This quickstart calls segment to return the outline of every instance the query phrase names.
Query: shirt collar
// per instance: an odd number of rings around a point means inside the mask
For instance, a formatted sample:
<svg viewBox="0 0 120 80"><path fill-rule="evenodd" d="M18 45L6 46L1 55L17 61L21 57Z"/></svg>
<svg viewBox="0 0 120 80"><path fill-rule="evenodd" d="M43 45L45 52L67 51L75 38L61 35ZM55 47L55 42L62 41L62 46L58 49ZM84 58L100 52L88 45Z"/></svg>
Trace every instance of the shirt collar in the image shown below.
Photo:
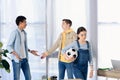
<svg viewBox="0 0 120 80"><path fill-rule="evenodd" d="M17 28L19 32L23 32L25 30L19 30L21 29Z"/></svg>
<svg viewBox="0 0 120 80"><path fill-rule="evenodd" d="M68 33L73 31L71 28L65 31L62 32L64 33Z"/></svg>

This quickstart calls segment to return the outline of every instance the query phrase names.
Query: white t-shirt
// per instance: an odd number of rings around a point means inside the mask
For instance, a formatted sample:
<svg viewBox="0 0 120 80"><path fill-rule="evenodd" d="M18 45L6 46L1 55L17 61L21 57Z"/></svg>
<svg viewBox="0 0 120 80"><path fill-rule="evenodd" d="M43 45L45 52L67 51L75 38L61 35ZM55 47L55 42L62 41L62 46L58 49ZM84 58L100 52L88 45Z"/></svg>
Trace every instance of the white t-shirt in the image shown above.
<svg viewBox="0 0 120 80"><path fill-rule="evenodd" d="M22 31L19 29L20 34L21 38L21 51L20 58L23 58L21 59L26 58L26 54L25 47L25 35L24 31Z"/></svg>

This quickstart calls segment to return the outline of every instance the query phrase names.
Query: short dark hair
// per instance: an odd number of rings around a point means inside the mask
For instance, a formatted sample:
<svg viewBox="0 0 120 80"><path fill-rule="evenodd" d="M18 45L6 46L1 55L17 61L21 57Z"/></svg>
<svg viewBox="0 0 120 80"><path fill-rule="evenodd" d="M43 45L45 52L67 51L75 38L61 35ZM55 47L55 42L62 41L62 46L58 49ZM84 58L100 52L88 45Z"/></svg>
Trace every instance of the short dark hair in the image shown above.
<svg viewBox="0 0 120 80"><path fill-rule="evenodd" d="M72 26L72 21L69 19L65 19L61 20L64 21L71 26Z"/></svg>
<svg viewBox="0 0 120 80"><path fill-rule="evenodd" d="M19 25L19 23L24 21L25 19L26 21L26 17L22 16L18 16L16 19L16 24Z"/></svg>

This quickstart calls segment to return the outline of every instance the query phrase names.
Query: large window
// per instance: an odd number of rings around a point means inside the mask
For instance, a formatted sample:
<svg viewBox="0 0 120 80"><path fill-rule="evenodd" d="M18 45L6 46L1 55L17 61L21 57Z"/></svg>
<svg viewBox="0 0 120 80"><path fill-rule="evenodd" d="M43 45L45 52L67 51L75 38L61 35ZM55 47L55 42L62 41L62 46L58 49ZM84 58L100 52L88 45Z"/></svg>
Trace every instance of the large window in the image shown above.
<svg viewBox="0 0 120 80"><path fill-rule="evenodd" d="M120 36L119 38L120 30L120 12L118 8L120 7L119 2L120 4L120 1L118 0L98 0L98 67L103 68L110 68L112 67L111 60L111 59L120 60L120 51L119 47L120 43ZM105 80L105 78L98 78L101 80ZM112 80L111 78L110 80Z"/></svg>
<svg viewBox="0 0 120 80"><path fill-rule="evenodd" d="M81 26L83 26L89 29L86 24L86 20L87 16L86 12L87 0L47 0L7 0L0 0L0 11L1 9L0 15L1 19L0 17L0 32L1 40L4 44L4 48L6 48L7 42L9 38L11 32L17 27L15 24L15 20L18 15L22 15L26 16L28 24L26 29L28 38L28 45L30 49L36 49L40 53L46 50L46 47L51 47L52 45L58 37L58 36L62 31L62 26L61 28L62 20L63 18L71 19L73 23L72 28L76 33L77 28ZM31 54L29 54L29 60L32 77L32 80L41 80L42 75L46 75L46 59L42 60L41 61L39 57L36 57ZM48 67L48 75L49 77L55 75L59 76L58 75L58 60L57 58L50 57L47 63ZM12 80L12 74L13 73L9 74L6 73L8 76L6 77L5 73L5 72L1 75L5 75L3 76L4 78L2 79L8 80ZM47 36L48 40L47 38L46 40L46 31L48 28L49 29L47 34L51 36ZM52 5L51 4L49 8L47 5L50 3L47 3L48 2L53 2ZM21 80L24 80L23 75L22 73L21 78L22 76ZM47 44L51 46L46 46L47 43L45 42L50 42ZM47 29L46 29L46 23L47 25ZM48 7L46 9L46 6ZM46 18L47 19L47 23L46 20ZM66 75L65 78L67 78ZM46 3L48 4L46 5ZM47 13L46 12L47 9ZM50 11L50 15L49 13ZM56 57L56 55L54 56ZM47 15L47 18L46 17ZM48 25L49 24L51 25ZM52 33L54 34L51 34ZM89 35L88 36L89 38ZM46 41L47 40L49 41Z"/></svg>
<svg viewBox="0 0 120 80"><path fill-rule="evenodd" d="M15 20L18 15L22 15L26 17L27 19L27 28L25 29L27 33L28 41L28 45L30 49L33 49L38 50L39 54L40 53L46 49L46 31L45 33L46 25L46 0L0 0L1 1L0 4L1 4L0 7L1 12L0 13L1 20L0 25L0 32L1 40L4 44L4 48L6 48L7 43L11 32L16 28L17 28L16 23L15 25ZM29 54L29 59L30 67L32 78L32 80L41 80L41 76L46 74L46 61L44 60L40 60L40 57L33 56L32 54ZM5 71L2 70L2 79L5 80L12 80L12 70L10 74L6 73L5 75ZM24 77L22 73L21 78L22 76L21 80L24 80ZM12 69L12 64L11 66L11 71ZM10 62L11 64L11 61Z"/></svg>
<svg viewBox="0 0 120 80"><path fill-rule="evenodd" d="M67 19L71 19L73 23L72 28L72 29L76 31L78 27L82 26L86 27L86 1L84 0L79 0L73 1L75 0L68 0L70 1L66 0L56 0L56 4L54 5L56 5L55 12L56 16L54 17L56 18L55 21L56 30L57 34L56 32L57 35L59 30L60 33L62 31L61 22L62 24L62 19L67 18Z"/></svg>
<svg viewBox="0 0 120 80"><path fill-rule="evenodd" d="M55 0L54 5L54 10L53 10L55 15L53 16L54 18L54 29L53 27L54 34L52 35L53 39L52 43L53 42L54 43L56 39L57 39L59 35L63 30L62 29L62 25L61 27L62 23L62 19L71 19L73 23L72 27L71 27L76 33L77 28L81 26L87 27L86 26L86 0ZM58 59L56 58L49 58L49 63L48 61L49 65L48 69L49 71L49 76L54 75L58 75ZM67 79L67 76L65 76L65 79ZM58 56L56 55L55 55L56 57ZM66 73L65 75L67 75Z"/></svg>

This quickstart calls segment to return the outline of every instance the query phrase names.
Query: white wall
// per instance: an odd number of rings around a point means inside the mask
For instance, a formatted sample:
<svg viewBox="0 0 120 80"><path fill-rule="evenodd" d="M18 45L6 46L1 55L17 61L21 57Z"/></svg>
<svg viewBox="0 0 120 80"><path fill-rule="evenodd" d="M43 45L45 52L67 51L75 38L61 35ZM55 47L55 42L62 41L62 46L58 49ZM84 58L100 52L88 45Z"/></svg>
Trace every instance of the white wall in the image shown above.
<svg viewBox="0 0 120 80"><path fill-rule="evenodd" d="M98 44L97 39L98 41L97 28L97 0L86 0L87 2L87 23L88 33L90 41L90 42L92 45L93 54L94 60L93 58L94 62L94 75L93 79L96 80L97 78L97 66L98 62L97 64L98 54Z"/></svg>

